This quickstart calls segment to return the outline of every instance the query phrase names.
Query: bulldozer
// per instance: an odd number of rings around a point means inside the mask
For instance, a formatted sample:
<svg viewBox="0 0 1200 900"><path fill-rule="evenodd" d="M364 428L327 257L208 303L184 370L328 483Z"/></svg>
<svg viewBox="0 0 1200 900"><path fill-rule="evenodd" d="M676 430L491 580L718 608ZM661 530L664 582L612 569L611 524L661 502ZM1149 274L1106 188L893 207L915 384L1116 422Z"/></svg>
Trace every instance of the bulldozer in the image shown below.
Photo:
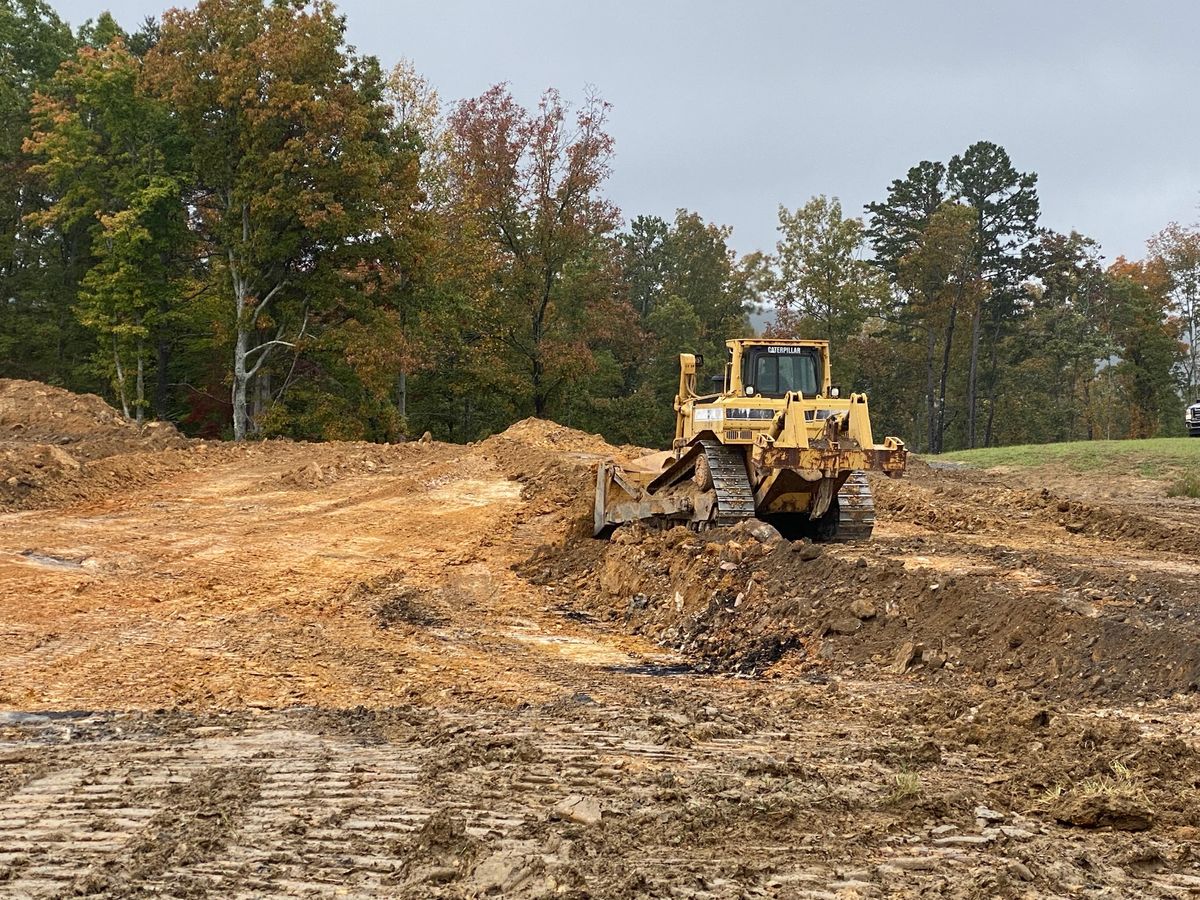
<svg viewBox="0 0 1200 900"><path fill-rule="evenodd" d="M866 395L852 392L847 398L832 381L829 342L818 340L737 339L728 341L724 375L712 375L711 392L700 394L697 383L705 362L699 354L681 353L679 385L674 404L676 424L672 450L649 455L622 466L607 460L598 464L593 535L606 538L616 527L629 523L668 527L682 524L699 531L756 518L769 523L788 539L808 538L815 541L866 541L874 526L874 503L866 472L873 471L900 478L906 467L907 451L901 439L887 436L881 445L874 442Z"/></svg>

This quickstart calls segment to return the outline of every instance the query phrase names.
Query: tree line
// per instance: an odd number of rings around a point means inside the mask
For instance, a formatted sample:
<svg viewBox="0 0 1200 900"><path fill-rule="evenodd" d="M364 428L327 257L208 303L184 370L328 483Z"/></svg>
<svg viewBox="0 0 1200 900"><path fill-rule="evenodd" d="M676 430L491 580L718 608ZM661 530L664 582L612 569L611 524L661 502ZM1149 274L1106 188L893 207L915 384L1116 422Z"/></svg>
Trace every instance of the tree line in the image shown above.
<svg viewBox="0 0 1200 900"><path fill-rule="evenodd" d="M594 94L571 106L553 89L526 108L501 84L474 98L446 104L407 62L390 70L346 45L344 19L328 0L204 0L126 31L106 12L74 32L43 0L0 0L0 376L35 379L104 394L132 420L167 419L196 434L388 441L427 430L448 440L474 440L527 415L545 416L623 442L660 446L672 435L677 353L695 350L719 367L725 339L752 334L752 315L766 311L769 335L829 339L839 385L870 393L876 426L927 452L994 444L1179 433L1183 398L1197 399L1200 304L1200 229L1172 224L1149 242L1145 260L1105 262L1094 240L1041 227L1036 173L1019 171L1001 146L982 140L946 161L920 161L856 217L825 195L780 211L774 252L734 253L728 229L681 208L673 218L622 214L604 193L613 155L608 104Z"/></svg>

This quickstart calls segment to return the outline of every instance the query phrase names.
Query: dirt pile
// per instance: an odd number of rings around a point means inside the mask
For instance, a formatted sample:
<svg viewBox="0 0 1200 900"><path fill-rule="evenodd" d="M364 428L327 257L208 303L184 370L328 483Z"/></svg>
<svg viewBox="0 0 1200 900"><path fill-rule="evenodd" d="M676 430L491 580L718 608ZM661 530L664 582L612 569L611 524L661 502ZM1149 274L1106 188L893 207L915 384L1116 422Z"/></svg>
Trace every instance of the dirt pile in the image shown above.
<svg viewBox="0 0 1200 900"><path fill-rule="evenodd" d="M994 687L1022 690L1046 697L1149 697L1200 689L1200 634L1191 604L1165 598L1187 591L1180 579L1148 573L1101 572L1035 550L967 545L953 550L981 560L964 571L922 565L924 554L941 552L936 539L877 540L860 548L789 543L756 523L699 534L680 528L669 531L620 528L610 543L589 538L595 461L640 455L638 448L613 448L596 437L537 420L526 420L480 446L524 486L522 498L537 502L535 512L563 520L562 541L542 546L518 572L568 600L566 605L688 654L701 671L762 673L781 663L807 671L850 670L889 677L918 675L952 684L963 675ZM1065 538L1119 539L1155 549L1188 545L1184 530L1134 513L1061 498L1051 492L999 485L980 473L943 473L918 464L911 479L873 479L882 521L911 523L938 535L1008 535L1016 528L1062 527Z"/></svg>
<svg viewBox="0 0 1200 900"><path fill-rule="evenodd" d="M1090 535L1106 540L1135 544L1149 549L1193 553L1200 552L1200 541L1191 525L1145 515L1138 511L1066 497L1048 488L1036 490L995 483L975 472L959 473L939 472L934 475L893 481L879 479L872 481L879 505L889 519L917 524L933 530L974 534L1001 534L1009 532L1016 521L1031 521L1059 526L1065 533Z"/></svg>
<svg viewBox="0 0 1200 900"><path fill-rule="evenodd" d="M87 466L114 456L184 448L189 442L168 423L150 422L140 427L124 418L100 398L89 394L78 394L36 382L0 379L0 507L17 508L41 505L78 494L78 484L88 480Z"/></svg>
<svg viewBox="0 0 1200 900"><path fill-rule="evenodd" d="M534 514L554 514L569 523L568 530L577 537L590 534L596 466L603 459L629 460L648 451L633 446L613 447L601 437L544 420L528 418L481 442L476 448L482 459L493 462L513 480L522 484L521 499L535 502Z"/></svg>
<svg viewBox="0 0 1200 900"><path fill-rule="evenodd" d="M186 446L187 442L168 422L149 422L141 426L127 420L97 395L78 394L43 383L0 378L0 438L4 443L29 444L50 444L65 448L78 460L85 461L134 450L162 449Z"/></svg>
<svg viewBox="0 0 1200 900"><path fill-rule="evenodd" d="M997 766L989 778L990 791L984 798L989 804L1021 806L1027 814L1068 826L1136 831L1163 824L1193 829L1200 823L1200 753L1195 746L1177 737L1149 734L1127 719L1064 713L1054 705L1018 697L998 697L976 692L930 694L914 702L900 717L915 735L925 736L945 757L984 750L1005 762Z"/></svg>
<svg viewBox="0 0 1200 900"><path fill-rule="evenodd" d="M593 614L689 654L702 670L762 673L784 658L806 669L844 668L895 675L918 673L948 681L959 671L983 677L989 686L1027 690L1046 696L1154 696L1200 688L1200 639L1194 630L1169 631L1101 615L1099 609L1020 589L988 574L952 576L905 564L876 548L828 548L783 540L769 527L756 522L697 535L681 527L664 533L629 527L618 531L611 542L580 540L559 549L544 547L523 570L532 581L571 591L575 601Z"/></svg>

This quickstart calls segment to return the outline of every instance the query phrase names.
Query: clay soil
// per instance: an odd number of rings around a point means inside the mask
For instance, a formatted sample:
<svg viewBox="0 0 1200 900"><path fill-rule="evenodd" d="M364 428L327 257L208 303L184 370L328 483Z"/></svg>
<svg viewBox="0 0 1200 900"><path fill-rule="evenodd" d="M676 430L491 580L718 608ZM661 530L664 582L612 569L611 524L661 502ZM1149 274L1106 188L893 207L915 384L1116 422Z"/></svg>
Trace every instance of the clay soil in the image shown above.
<svg viewBox="0 0 1200 900"><path fill-rule="evenodd" d="M18 381L0 385L0 669L0 897L324 897L1186 897L1200 892L1200 502L1167 499L1155 484L1132 477L1122 484L914 465L906 479L875 483L881 522L868 546L792 544L759 527L694 532L625 529L605 543L587 536L596 460L635 452L553 424L529 420L474 446L190 442L169 429L129 427L100 401Z"/></svg>

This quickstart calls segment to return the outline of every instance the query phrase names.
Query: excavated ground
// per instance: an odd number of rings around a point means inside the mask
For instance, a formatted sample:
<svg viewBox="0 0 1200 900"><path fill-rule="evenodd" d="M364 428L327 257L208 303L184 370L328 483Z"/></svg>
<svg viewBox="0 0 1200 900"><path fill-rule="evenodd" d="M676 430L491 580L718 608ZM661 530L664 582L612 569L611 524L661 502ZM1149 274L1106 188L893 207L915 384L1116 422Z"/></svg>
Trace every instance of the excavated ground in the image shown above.
<svg viewBox="0 0 1200 900"><path fill-rule="evenodd" d="M188 442L168 429L132 430L99 401L20 382L0 382L0 584L0 896L219 897L1183 897L1200 893L1200 670L1200 503L1166 499L1148 482L1091 484L915 466L910 478L876 484L881 523L870 546L789 544L756 527L706 532L625 530L609 543L587 537L594 462L618 451L594 437L533 420L474 446Z"/></svg>

